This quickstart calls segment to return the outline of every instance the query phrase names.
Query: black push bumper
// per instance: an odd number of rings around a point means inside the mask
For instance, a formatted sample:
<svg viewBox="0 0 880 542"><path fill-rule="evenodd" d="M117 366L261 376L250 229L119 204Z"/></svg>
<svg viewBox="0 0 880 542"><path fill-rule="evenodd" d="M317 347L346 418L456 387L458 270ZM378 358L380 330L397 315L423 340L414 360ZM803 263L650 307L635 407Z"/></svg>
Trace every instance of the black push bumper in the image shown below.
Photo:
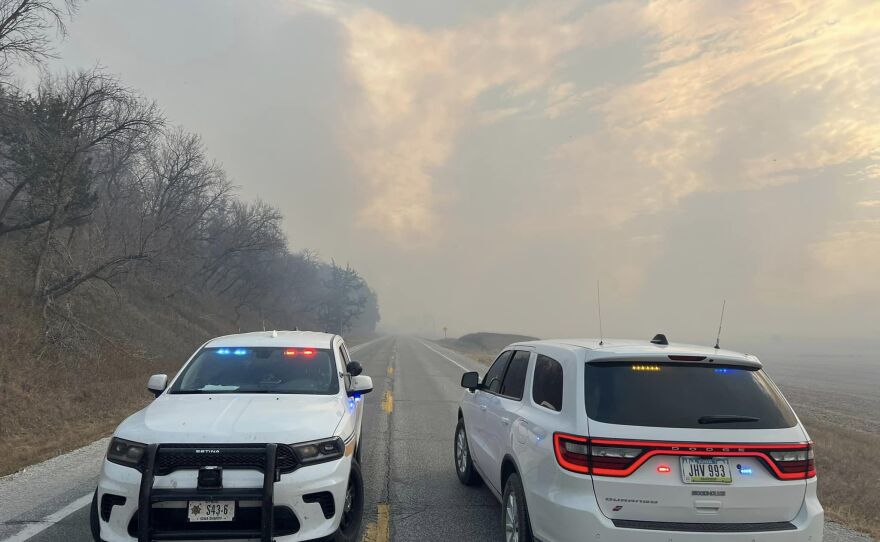
<svg viewBox="0 0 880 542"><path fill-rule="evenodd" d="M280 477L280 472L276 465L277 444L271 443L264 445L264 461L261 467L264 475L262 488L172 489L157 489L153 487L156 470L156 461L161 445L153 444L148 446L139 492L139 501L137 521L137 534L138 542L151 542L165 540L257 539L263 542L272 542L274 538L274 484ZM232 500L237 501L261 501L259 528L239 529L212 528L208 530L200 530L180 528L174 529L164 529L154 524L153 511L153 504L160 502L184 501L201 500L207 501Z"/></svg>

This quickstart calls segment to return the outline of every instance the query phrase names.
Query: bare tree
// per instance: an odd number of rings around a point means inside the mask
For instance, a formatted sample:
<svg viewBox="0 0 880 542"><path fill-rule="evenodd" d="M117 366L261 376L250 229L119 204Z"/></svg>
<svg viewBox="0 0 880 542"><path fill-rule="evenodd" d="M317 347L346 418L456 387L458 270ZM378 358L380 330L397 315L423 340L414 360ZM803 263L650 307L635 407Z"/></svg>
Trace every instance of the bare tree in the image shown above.
<svg viewBox="0 0 880 542"><path fill-rule="evenodd" d="M238 201L230 201L227 206L214 209L204 229L205 250L204 263L200 272L203 287L221 293L225 293L234 287L236 283L242 281L264 253L279 253L286 250L286 242L281 229L282 216L278 210L263 202L249 204Z"/></svg>
<svg viewBox="0 0 880 542"><path fill-rule="evenodd" d="M45 298L49 290L43 282L46 265L64 239L73 237L78 226L88 221L98 205L98 184L101 179L116 177L130 165L149 145L163 121L155 104L144 100L99 70L68 74L60 78L45 78L34 96L29 96L21 102L22 125L1 132L5 144L4 155L13 166L5 168L3 180L8 189L0 207L0 237L14 232L32 230L38 234L35 269L32 290L36 298Z"/></svg>
<svg viewBox="0 0 880 542"><path fill-rule="evenodd" d="M12 65L17 62L39 63L53 54L52 42L49 33L53 30L62 35L66 34L65 20L75 12L77 5L77 0L68 0L61 2L54 2L50 0L0 0L0 77L7 75Z"/></svg>
<svg viewBox="0 0 880 542"><path fill-rule="evenodd" d="M364 282L357 272L348 265L343 268L332 262L329 266L325 266L323 282L325 290L325 296L318 310L319 321L324 330L335 333L342 333L347 332L358 316L362 313L367 302L367 290Z"/></svg>
<svg viewBox="0 0 880 542"><path fill-rule="evenodd" d="M269 319L276 327L315 326L340 332L355 325L370 327L378 320L378 305L372 291L352 268L322 263L310 252L290 253L278 210L263 202L246 203L235 196L222 168L208 158L199 136L176 129L164 130L165 120L156 106L98 69L52 77L46 76L32 92L0 85L0 243L6 244L0 257L15 255L17 266L33 269L15 287L23 292L28 279L33 300L42 308L47 330L55 329L50 341L58 346L72 327L78 302L99 299L100 289L87 287L103 284L117 291L127 285L152 287L166 299L182 291L221 303L238 324ZM38 61L51 53L44 35L51 25L63 32L64 13L48 2L0 0L0 67L16 60Z"/></svg>

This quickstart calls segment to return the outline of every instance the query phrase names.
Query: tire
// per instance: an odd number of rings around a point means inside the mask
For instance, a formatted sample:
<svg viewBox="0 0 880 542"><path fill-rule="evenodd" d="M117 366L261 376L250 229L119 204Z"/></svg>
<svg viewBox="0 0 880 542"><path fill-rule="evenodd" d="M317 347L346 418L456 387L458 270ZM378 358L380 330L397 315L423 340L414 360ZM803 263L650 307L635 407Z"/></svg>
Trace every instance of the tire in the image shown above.
<svg viewBox="0 0 880 542"><path fill-rule="evenodd" d="M463 418L459 418L454 440L454 457L457 475L461 483L468 486L478 485L481 481L480 475L477 472L470 454L466 430Z"/></svg>
<svg viewBox="0 0 880 542"><path fill-rule="evenodd" d="M351 464L349 483L341 513L340 525L336 532L326 540L330 542L357 542L360 538L363 517L364 499L364 491L362 475L359 463L354 459Z"/></svg>
<svg viewBox="0 0 880 542"><path fill-rule="evenodd" d="M90 509L90 526L91 532L94 542L104 542L100 537L100 523L98 513L98 493L96 488L92 501Z"/></svg>
<svg viewBox="0 0 880 542"><path fill-rule="evenodd" d="M502 502L502 515L501 522L506 542L533 542L528 512L523 489L518 474L513 473L508 477L504 490Z"/></svg>

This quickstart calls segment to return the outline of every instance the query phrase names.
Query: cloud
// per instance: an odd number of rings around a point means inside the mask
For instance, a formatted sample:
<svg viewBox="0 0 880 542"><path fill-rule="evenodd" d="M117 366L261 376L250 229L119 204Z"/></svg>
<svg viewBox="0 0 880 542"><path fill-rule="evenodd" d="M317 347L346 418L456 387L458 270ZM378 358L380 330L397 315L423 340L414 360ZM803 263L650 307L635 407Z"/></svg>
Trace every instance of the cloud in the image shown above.
<svg viewBox="0 0 880 542"><path fill-rule="evenodd" d="M880 273L880 219L871 219L849 223L827 239L814 243L810 247L810 253L817 265L807 273L809 287L820 297L830 299L861 294L876 295L880 294L880 282L876 281Z"/></svg>
<svg viewBox="0 0 880 542"><path fill-rule="evenodd" d="M706 295L721 287L755 296L754 303L782 304L821 295L822 291L877 293L869 274L876 271L877 228L870 222L847 222L840 214L858 209L860 220L877 208L874 186L880 172L880 3L861 0L792 0L786 3L661 0L596 4L553 0L472 18L451 26L426 28L398 20L390 13L348 4L322 12L338 20L346 37L345 65L359 95L347 108L341 139L360 185L356 227L384 243L389 254L424 254L464 237L492 247L492 255L511 254L515 245L547 255L579 252L577 264L602 277L616 295L633 300L657 286L654 270L667 270L662 292L688 288L674 281L698 279ZM688 247L709 245L712 250L758 261L745 267L736 260L701 280L697 269L679 270L669 251L683 240L667 235L673 221L682 229L709 227L724 240L710 243L700 231L687 239ZM797 198L810 198L810 217L796 219L797 230L760 205L761 194L775 195L773 201L795 200L784 212L798 214ZM459 278L468 284L503 274L501 261L483 261L483 267ZM698 201L713 201L718 214L694 212ZM858 269L838 263L847 258L860 262ZM486 248L469 250L471 258L481 257ZM744 233L724 236L724 229L742 229ZM499 291L514 287L496 279ZM516 212L498 212L499 202ZM837 285L821 291L823 280ZM602 262L588 257L599 250ZM462 297L476 292L463 286Z"/></svg>
<svg viewBox="0 0 880 542"><path fill-rule="evenodd" d="M457 28L433 30L402 24L385 15L369 9L358 9L341 17L351 45L347 54L351 73L363 92L345 133L349 154L366 181L364 206L359 215L360 224L376 230L401 245L429 244L440 232L437 215L445 200L435 186L434 171L446 163L455 148L457 135L471 123L491 123L522 112L519 108L500 107L481 112L474 105L483 92L500 87L507 88L510 96L523 96L553 86L560 94L558 101L570 98L563 95L572 85L553 81L560 56L588 43L598 44L633 31L634 4L624 3L604 6L585 12L570 2L552 2L504 13ZM564 107L557 102L557 112Z"/></svg>
<svg viewBox="0 0 880 542"><path fill-rule="evenodd" d="M880 54L880 5L875 2L794 2L782 5L759 1L731 3L656 1L650 3L640 15L652 36L644 79L615 88L595 109L603 116L603 130L562 146L555 157L572 162L571 168L589 172L592 181L586 189L592 194L597 187L618 221L675 205L680 199L701 191L758 189L803 179L807 174L837 165L880 158Z"/></svg>

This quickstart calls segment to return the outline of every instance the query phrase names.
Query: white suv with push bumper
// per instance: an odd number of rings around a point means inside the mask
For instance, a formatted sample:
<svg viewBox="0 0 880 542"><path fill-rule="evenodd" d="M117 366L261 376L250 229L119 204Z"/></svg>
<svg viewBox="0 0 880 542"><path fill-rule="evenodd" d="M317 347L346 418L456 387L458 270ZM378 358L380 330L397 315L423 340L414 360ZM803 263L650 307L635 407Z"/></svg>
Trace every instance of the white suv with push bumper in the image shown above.
<svg viewBox="0 0 880 542"><path fill-rule="evenodd" d="M476 372L463 375L462 386L468 389L461 402L455 440L455 461L459 479L468 486L482 479L502 503L502 522L507 542L599 540L608 541L822 541L824 512L816 496L816 476L811 439L756 357L713 348L669 343L662 334L650 341L586 340L535 341L513 344L504 350L481 381Z"/></svg>
<svg viewBox="0 0 880 542"><path fill-rule="evenodd" d="M326 538L336 541L355 541L359 535L363 506L363 484L359 466L363 409L361 395L372 391L372 381L351 358L341 336L307 332L261 332L218 337L201 346L166 388L166 375L154 375L147 386L158 396L150 405L122 422L113 435L90 512L95 541L118 542L165 540L252 540L288 542Z"/></svg>

